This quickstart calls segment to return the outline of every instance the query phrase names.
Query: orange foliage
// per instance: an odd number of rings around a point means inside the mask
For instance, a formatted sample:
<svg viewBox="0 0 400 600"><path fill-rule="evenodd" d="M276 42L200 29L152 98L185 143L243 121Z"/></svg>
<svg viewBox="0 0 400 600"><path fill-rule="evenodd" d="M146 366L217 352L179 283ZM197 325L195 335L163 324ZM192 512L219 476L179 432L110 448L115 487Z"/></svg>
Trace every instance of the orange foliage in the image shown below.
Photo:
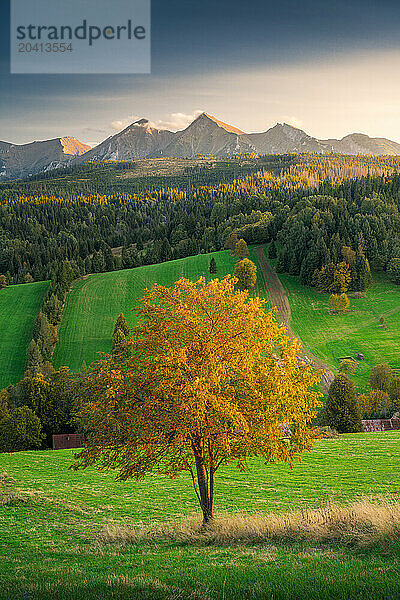
<svg viewBox="0 0 400 600"><path fill-rule="evenodd" d="M155 285L145 293L137 311L140 321L129 344L130 353L106 356L81 377L77 414L86 431L88 445L77 457L75 469L96 463L118 470L118 477L123 480L131 477L142 478L147 472L157 469L173 477L185 470L191 473L205 522L212 518L213 510L215 472L221 464L234 460L240 469L244 469L247 456L262 455L266 460L291 462L299 451L311 448L312 434L309 425L319 405L319 395L313 388L319 377L310 366L298 359L300 348L298 341L291 341L275 320L274 309L266 313L263 299L248 299L248 292L234 290L236 279L229 276L221 281L216 279L207 284L201 279L195 283L182 278L171 288Z"/></svg>

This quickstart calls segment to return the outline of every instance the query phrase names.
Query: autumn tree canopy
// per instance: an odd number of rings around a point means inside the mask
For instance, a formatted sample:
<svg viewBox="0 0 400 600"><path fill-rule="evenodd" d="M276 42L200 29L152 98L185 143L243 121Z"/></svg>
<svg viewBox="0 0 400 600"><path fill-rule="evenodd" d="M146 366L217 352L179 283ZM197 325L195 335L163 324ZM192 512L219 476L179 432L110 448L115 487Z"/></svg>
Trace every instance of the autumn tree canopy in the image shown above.
<svg viewBox="0 0 400 600"><path fill-rule="evenodd" d="M249 252L247 244L245 240L244 239L240 239L237 243L235 247L234 252L235 256L240 260L241 260L249 256Z"/></svg>
<svg viewBox="0 0 400 600"><path fill-rule="evenodd" d="M207 284L201 279L195 283L182 278L171 289L158 284L147 290L137 309L139 324L133 331L129 354L106 355L82 376L79 384L76 414L86 433L87 446L76 456L75 469L97 463L103 467L117 470L119 479L142 478L154 469L173 477L184 471L191 474L205 524L213 517L215 474L219 467L232 460L243 470L248 457L261 455L268 461L291 462L298 453L311 447L312 435L309 425L319 404L319 395L313 388L319 377L310 366L298 359L300 348L298 341L291 341L276 321L273 309L266 313L263 299L248 299L248 292L235 290L236 279L228 276L222 280L215 279Z"/></svg>
<svg viewBox="0 0 400 600"><path fill-rule="evenodd" d="M234 276L238 279L238 283L241 289L248 289L253 288L256 282L257 278L257 270L256 266L253 262L246 258L236 263L234 271Z"/></svg>

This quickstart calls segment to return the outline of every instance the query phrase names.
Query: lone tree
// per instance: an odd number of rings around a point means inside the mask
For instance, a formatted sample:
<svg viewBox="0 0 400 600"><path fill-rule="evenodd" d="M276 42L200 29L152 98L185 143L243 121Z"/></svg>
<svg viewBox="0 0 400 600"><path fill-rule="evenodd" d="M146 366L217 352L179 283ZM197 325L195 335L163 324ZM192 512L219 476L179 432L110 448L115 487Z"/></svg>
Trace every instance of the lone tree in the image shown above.
<svg viewBox="0 0 400 600"><path fill-rule="evenodd" d="M195 283L182 278L169 288L157 284L145 292L136 311L140 323L133 331L130 355L106 355L81 377L77 392L76 417L85 431L87 446L76 455L75 470L95 464L118 471L117 479L142 478L149 472L156 470L173 477L184 471L190 472L205 524L213 518L215 473L222 464L233 461L244 471L247 457L261 455L268 461L292 462L298 452L311 448L313 435L309 425L320 403L314 387L320 376L306 363L298 361L300 347L297 340L291 341L275 320L274 311L265 312L263 299L248 299L248 292L235 290L236 279L228 276L220 281L216 279L207 284L201 279Z"/></svg>
<svg viewBox="0 0 400 600"><path fill-rule="evenodd" d="M126 345L126 339L129 334L130 330L129 326L123 313L120 313L116 321L113 333L112 340L112 348L113 352L121 352Z"/></svg>
<svg viewBox="0 0 400 600"><path fill-rule="evenodd" d="M212 257L210 262L209 269L210 274L216 274L217 272L217 267L216 262L214 257Z"/></svg>
<svg viewBox="0 0 400 600"><path fill-rule="evenodd" d="M249 256L249 252L247 244L245 240L244 239L240 239L238 243L236 244L235 248L234 253L237 258L241 260Z"/></svg>
<svg viewBox="0 0 400 600"><path fill-rule="evenodd" d="M238 262L235 267L234 271L234 275L237 279L241 289L249 289L255 286L257 275L256 276L257 270L256 266L253 262L246 258Z"/></svg>
<svg viewBox="0 0 400 600"><path fill-rule="evenodd" d="M343 293L339 295L337 294L331 294L329 300L329 307L331 312L336 313L343 313L349 308L350 302L346 294Z"/></svg>
<svg viewBox="0 0 400 600"><path fill-rule="evenodd" d="M325 407L325 412L327 424L341 433L357 432L361 430L361 414L360 407L357 400L355 385L345 373L339 373L329 387L328 396Z"/></svg>

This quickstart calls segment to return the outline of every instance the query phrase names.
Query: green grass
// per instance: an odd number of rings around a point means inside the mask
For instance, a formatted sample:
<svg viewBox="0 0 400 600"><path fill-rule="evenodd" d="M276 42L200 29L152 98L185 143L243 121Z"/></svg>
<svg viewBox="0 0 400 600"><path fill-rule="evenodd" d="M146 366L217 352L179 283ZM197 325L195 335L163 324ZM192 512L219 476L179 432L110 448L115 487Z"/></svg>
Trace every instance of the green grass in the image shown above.
<svg viewBox="0 0 400 600"><path fill-rule="evenodd" d="M143 296L144 289L156 283L169 286L182 276L196 281L200 276L211 277L208 270L211 258L215 257L218 270L217 277L221 278L234 270L234 260L227 251L210 254L194 256L159 264L112 272L93 275L76 283L67 298L61 325L58 332L59 341L54 352L54 364L57 368L62 365L68 366L73 370L79 370L84 362L88 365L98 358L98 352L111 352L111 342L114 325L119 312L123 312L129 324L134 325L134 314L130 310L135 308L137 299Z"/></svg>
<svg viewBox="0 0 400 600"><path fill-rule="evenodd" d="M27 348L32 338L34 322L40 310L49 282L39 282L37 283L8 286L7 288L0 290L0 315L1 337L0 364L0 388L17 383L22 377L25 369Z"/></svg>
<svg viewBox="0 0 400 600"><path fill-rule="evenodd" d="M366 389L370 370L377 364L386 362L395 367L400 367L400 289L389 282L383 274L374 274L374 282L363 299L350 299L350 310L342 315L330 315L328 311L328 296L317 292L315 289L300 285L299 278L283 274L278 274L287 293L291 309L292 326L305 346L311 349L312 353L334 369L338 369L340 357L353 356L357 353L364 354L365 360L357 362L357 372L352 376L360 391ZM378 320L382 316L386 317L387 329L381 327Z"/></svg>
<svg viewBox="0 0 400 600"><path fill-rule="evenodd" d="M339 366L338 357L363 353L366 360L357 362L357 371L353 377L359 390L366 389L370 369L378 363L387 362L393 366L400 366L400 289L389 282L383 274L374 274L374 283L364 299L351 299L349 311L343 315L330 315L327 308L328 296L300 284L299 279L285 274L278 274L288 295L292 317L292 327L307 348L334 370ZM72 370L79 370L83 362L89 364L98 358L98 352L110 352L112 332L118 313L123 312L130 324L134 324L134 314L130 310L135 307L137 298L141 297L145 288L156 282L169 286L182 275L194 281L203 275L209 279L208 267L212 255L216 258L219 279L234 270L234 258L226 251L211 254L194 256L178 260L133 269L93 275L76 283L72 292L68 295L61 325L58 334L59 340L54 355L54 366L68 365ZM259 293L264 299L268 297L261 277L258 278ZM387 329L380 328L379 319L382 315L386 318ZM255 255L251 248L250 258L257 263Z"/></svg>
<svg viewBox="0 0 400 600"><path fill-rule="evenodd" d="M157 541L124 546L102 544L98 534L106 524L125 524L174 521L197 510L191 483L186 475L173 480L157 475L149 477L143 482L116 482L112 475L92 469L76 473L67 469L72 459L72 450L0 454L0 473L5 469L27 495L27 502L15 501L0 507L0 598L17 600L58 598L69 599L191 599L235 600L294 599L306 598L311 600L377 598L394 599L400 597L400 548L395 542L363 548L336 543L267 543L255 545L212 545ZM389 432L381 434L357 434L317 442L313 452L305 454L302 463L296 463L291 471L287 465L265 465L263 460L252 460L246 473L242 473L233 466L225 467L219 474L217 484L217 511L268 512L319 506L328 499L344 501L371 494L397 494L400 486L400 432Z"/></svg>

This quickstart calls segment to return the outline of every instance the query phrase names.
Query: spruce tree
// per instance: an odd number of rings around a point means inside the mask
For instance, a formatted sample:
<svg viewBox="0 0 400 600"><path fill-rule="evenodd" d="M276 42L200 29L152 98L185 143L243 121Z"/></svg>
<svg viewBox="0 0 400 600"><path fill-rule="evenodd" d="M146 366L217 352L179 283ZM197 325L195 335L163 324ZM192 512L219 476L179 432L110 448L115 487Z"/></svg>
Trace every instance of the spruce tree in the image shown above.
<svg viewBox="0 0 400 600"><path fill-rule="evenodd" d="M339 373L335 378L330 387L328 392L328 396L325 407L325 412L327 424L331 427L335 429L340 433L349 433L361 431L361 414L359 405L357 399L356 390L354 384L345 373Z"/></svg>
<svg viewBox="0 0 400 600"><path fill-rule="evenodd" d="M39 373L43 364L43 358L35 341L32 339L30 344L28 348L27 357L27 369L32 373Z"/></svg>
<svg viewBox="0 0 400 600"><path fill-rule="evenodd" d="M268 252L268 257L272 260L277 258L277 250L276 245L274 241L272 241L269 247Z"/></svg>
<svg viewBox="0 0 400 600"><path fill-rule="evenodd" d="M217 267L216 262L214 257L212 257L210 263L209 268L209 272L212 274L216 274L217 272Z"/></svg>
<svg viewBox="0 0 400 600"><path fill-rule="evenodd" d="M112 348L113 352L120 351L123 347L126 341L126 337L120 328L116 328L114 331L112 339Z"/></svg>

